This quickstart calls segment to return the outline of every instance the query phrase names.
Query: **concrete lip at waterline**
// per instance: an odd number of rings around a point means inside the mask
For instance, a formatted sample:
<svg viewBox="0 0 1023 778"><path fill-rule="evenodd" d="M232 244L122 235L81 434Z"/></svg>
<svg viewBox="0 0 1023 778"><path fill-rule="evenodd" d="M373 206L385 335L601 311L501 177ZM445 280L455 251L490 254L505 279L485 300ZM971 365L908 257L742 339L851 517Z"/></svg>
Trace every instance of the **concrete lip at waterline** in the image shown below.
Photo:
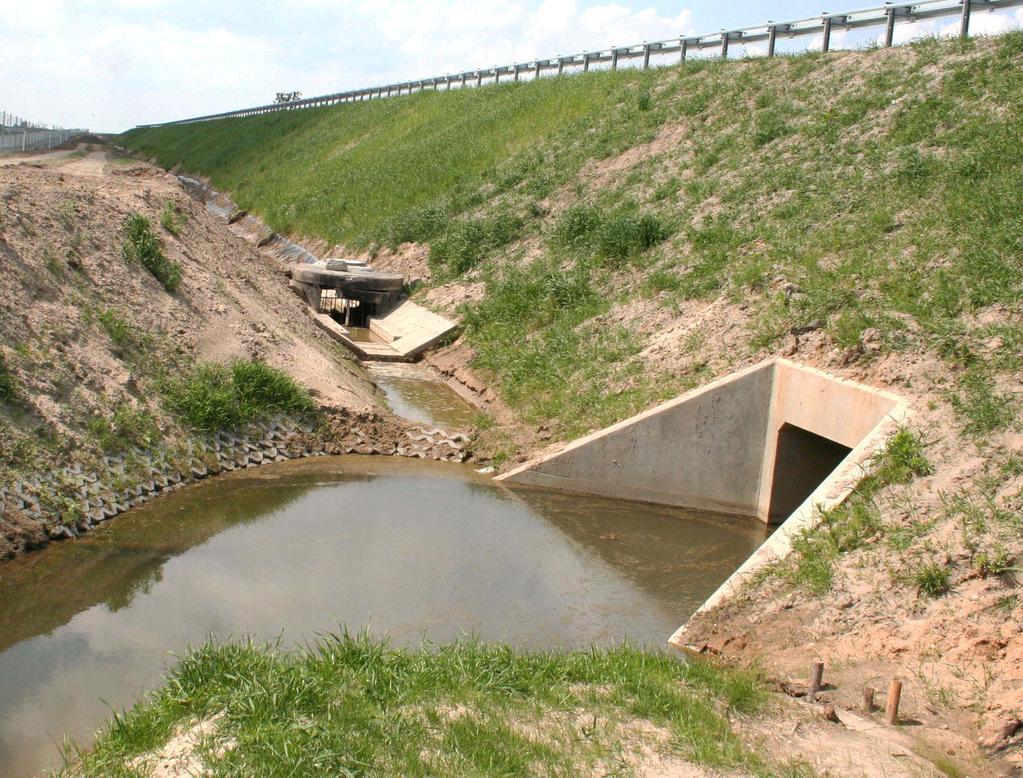
<svg viewBox="0 0 1023 778"><path fill-rule="evenodd" d="M779 358L766 361L724 377L617 424L544 454L497 478L506 482L753 517L780 526L696 612L704 611L722 603L756 570L788 553L795 535L814 524L820 509L827 510L842 502L862 479L873 457L908 418L908 404L899 396ZM684 645L684 626L670 638L673 644Z"/></svg>

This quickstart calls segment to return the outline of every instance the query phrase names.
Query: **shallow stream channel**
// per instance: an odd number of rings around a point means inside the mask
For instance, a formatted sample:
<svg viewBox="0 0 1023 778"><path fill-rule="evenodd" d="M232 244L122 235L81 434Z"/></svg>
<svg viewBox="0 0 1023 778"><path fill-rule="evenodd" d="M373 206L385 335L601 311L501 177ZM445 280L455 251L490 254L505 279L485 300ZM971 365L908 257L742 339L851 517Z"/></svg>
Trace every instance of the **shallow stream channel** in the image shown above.
<svg viewBox="0 0 1023 778"><path fill-rule="evenodd" d="M209 638L280 640L285 647L301 645L326 632L367 630L400 646L449 641L468 635L525 649L569 649L629 641L656 649L763 540L766 531L760 522L582 495L500 485L468 466L393 457L348 456L304 459L243 470L194 484L126 513L92 533L0 565L0 776L35 776L61 764L60 745L65 736L87 745L96 729L155 685L183 652ZM477 412L445 385L405 366L370 369L397 414L428 425L465 430Z"/></svg>

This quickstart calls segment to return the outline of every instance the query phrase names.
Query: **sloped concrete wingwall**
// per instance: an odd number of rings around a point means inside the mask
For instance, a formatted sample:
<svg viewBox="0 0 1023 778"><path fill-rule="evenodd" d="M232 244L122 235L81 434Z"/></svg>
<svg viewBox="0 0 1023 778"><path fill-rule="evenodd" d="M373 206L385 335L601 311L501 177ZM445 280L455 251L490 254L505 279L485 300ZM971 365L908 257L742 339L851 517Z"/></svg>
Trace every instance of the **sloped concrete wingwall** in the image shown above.
<svg viewBox="0 0 1023 778"><path fill-rule="evenodd" d="M770 418L773 366L769 363L756 366L713 383L611 427L573 442L560 452L529 462L499 478L508 482L749 516L758 516L760 482Z"/></svg>

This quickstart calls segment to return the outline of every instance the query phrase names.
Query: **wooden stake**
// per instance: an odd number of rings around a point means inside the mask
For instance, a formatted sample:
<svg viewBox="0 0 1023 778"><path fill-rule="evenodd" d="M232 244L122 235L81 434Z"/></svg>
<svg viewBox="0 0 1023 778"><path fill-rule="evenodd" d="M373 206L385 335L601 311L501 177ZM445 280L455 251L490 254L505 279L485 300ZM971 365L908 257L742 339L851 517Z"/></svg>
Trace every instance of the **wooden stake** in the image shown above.
<svg viewBox="0 0 1023 778"><path fill-rule="evenodd" d="M813 703L822 687L822 683L824 666L823 662L818 661L812 665L811 674L811 680L808 695L808 700Z"/></svg>
<svg viewBox="0 0 1023 778"><path fill-rule="evenodd" d="M863 692L863 708L866 713L871 713L874 709L874 702L875 690L870 687L864 687Z"/></svg>
<svg viewBox="0 0 1023 778"><path fill-rule="evenodd" d="M900 702L902 686L902 682L897 680L891 680L889 688L886 712L886 723L890 726L895 726L898 722L898 711Z"/></svg>

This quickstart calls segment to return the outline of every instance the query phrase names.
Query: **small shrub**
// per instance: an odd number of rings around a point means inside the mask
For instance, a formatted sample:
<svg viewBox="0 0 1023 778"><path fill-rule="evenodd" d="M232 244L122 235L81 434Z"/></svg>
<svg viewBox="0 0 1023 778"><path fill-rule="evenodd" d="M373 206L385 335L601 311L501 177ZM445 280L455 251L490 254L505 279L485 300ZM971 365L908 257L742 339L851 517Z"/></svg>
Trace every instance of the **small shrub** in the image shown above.
<svg viewBox="0 0 1023 778"><path fill-rule="evenodd" d="M166 258L164 254L159 240L153 232L149 219L139 214L133 214L126 219L125 226L126 240L123 249L125 260L131 262L137 262L147 269L163 286L169 292L174 293L182 280L182 268L179 264Z"/></svg>
<svg viewBox="0 0 1023 778"><path fill-rule="evenodd" d="M912 580L917 590L921 594L929 597L936 598L948 592L950 585L950 575L947 566L936 561L922 562L912 573Z"/></svg>
<svg viewBox="0 0 1023 778"><path fill-rule="evenodd" d="M211 363L201 364L185 376L167 383L164 388L169 407L184 418L191 427L204 432L233 429L247 423L263 419L275 413L283 413L299 416L309 416L315 414L316 406L309 394L285 373L262 363L239 360L229 366Z"/></svg>

